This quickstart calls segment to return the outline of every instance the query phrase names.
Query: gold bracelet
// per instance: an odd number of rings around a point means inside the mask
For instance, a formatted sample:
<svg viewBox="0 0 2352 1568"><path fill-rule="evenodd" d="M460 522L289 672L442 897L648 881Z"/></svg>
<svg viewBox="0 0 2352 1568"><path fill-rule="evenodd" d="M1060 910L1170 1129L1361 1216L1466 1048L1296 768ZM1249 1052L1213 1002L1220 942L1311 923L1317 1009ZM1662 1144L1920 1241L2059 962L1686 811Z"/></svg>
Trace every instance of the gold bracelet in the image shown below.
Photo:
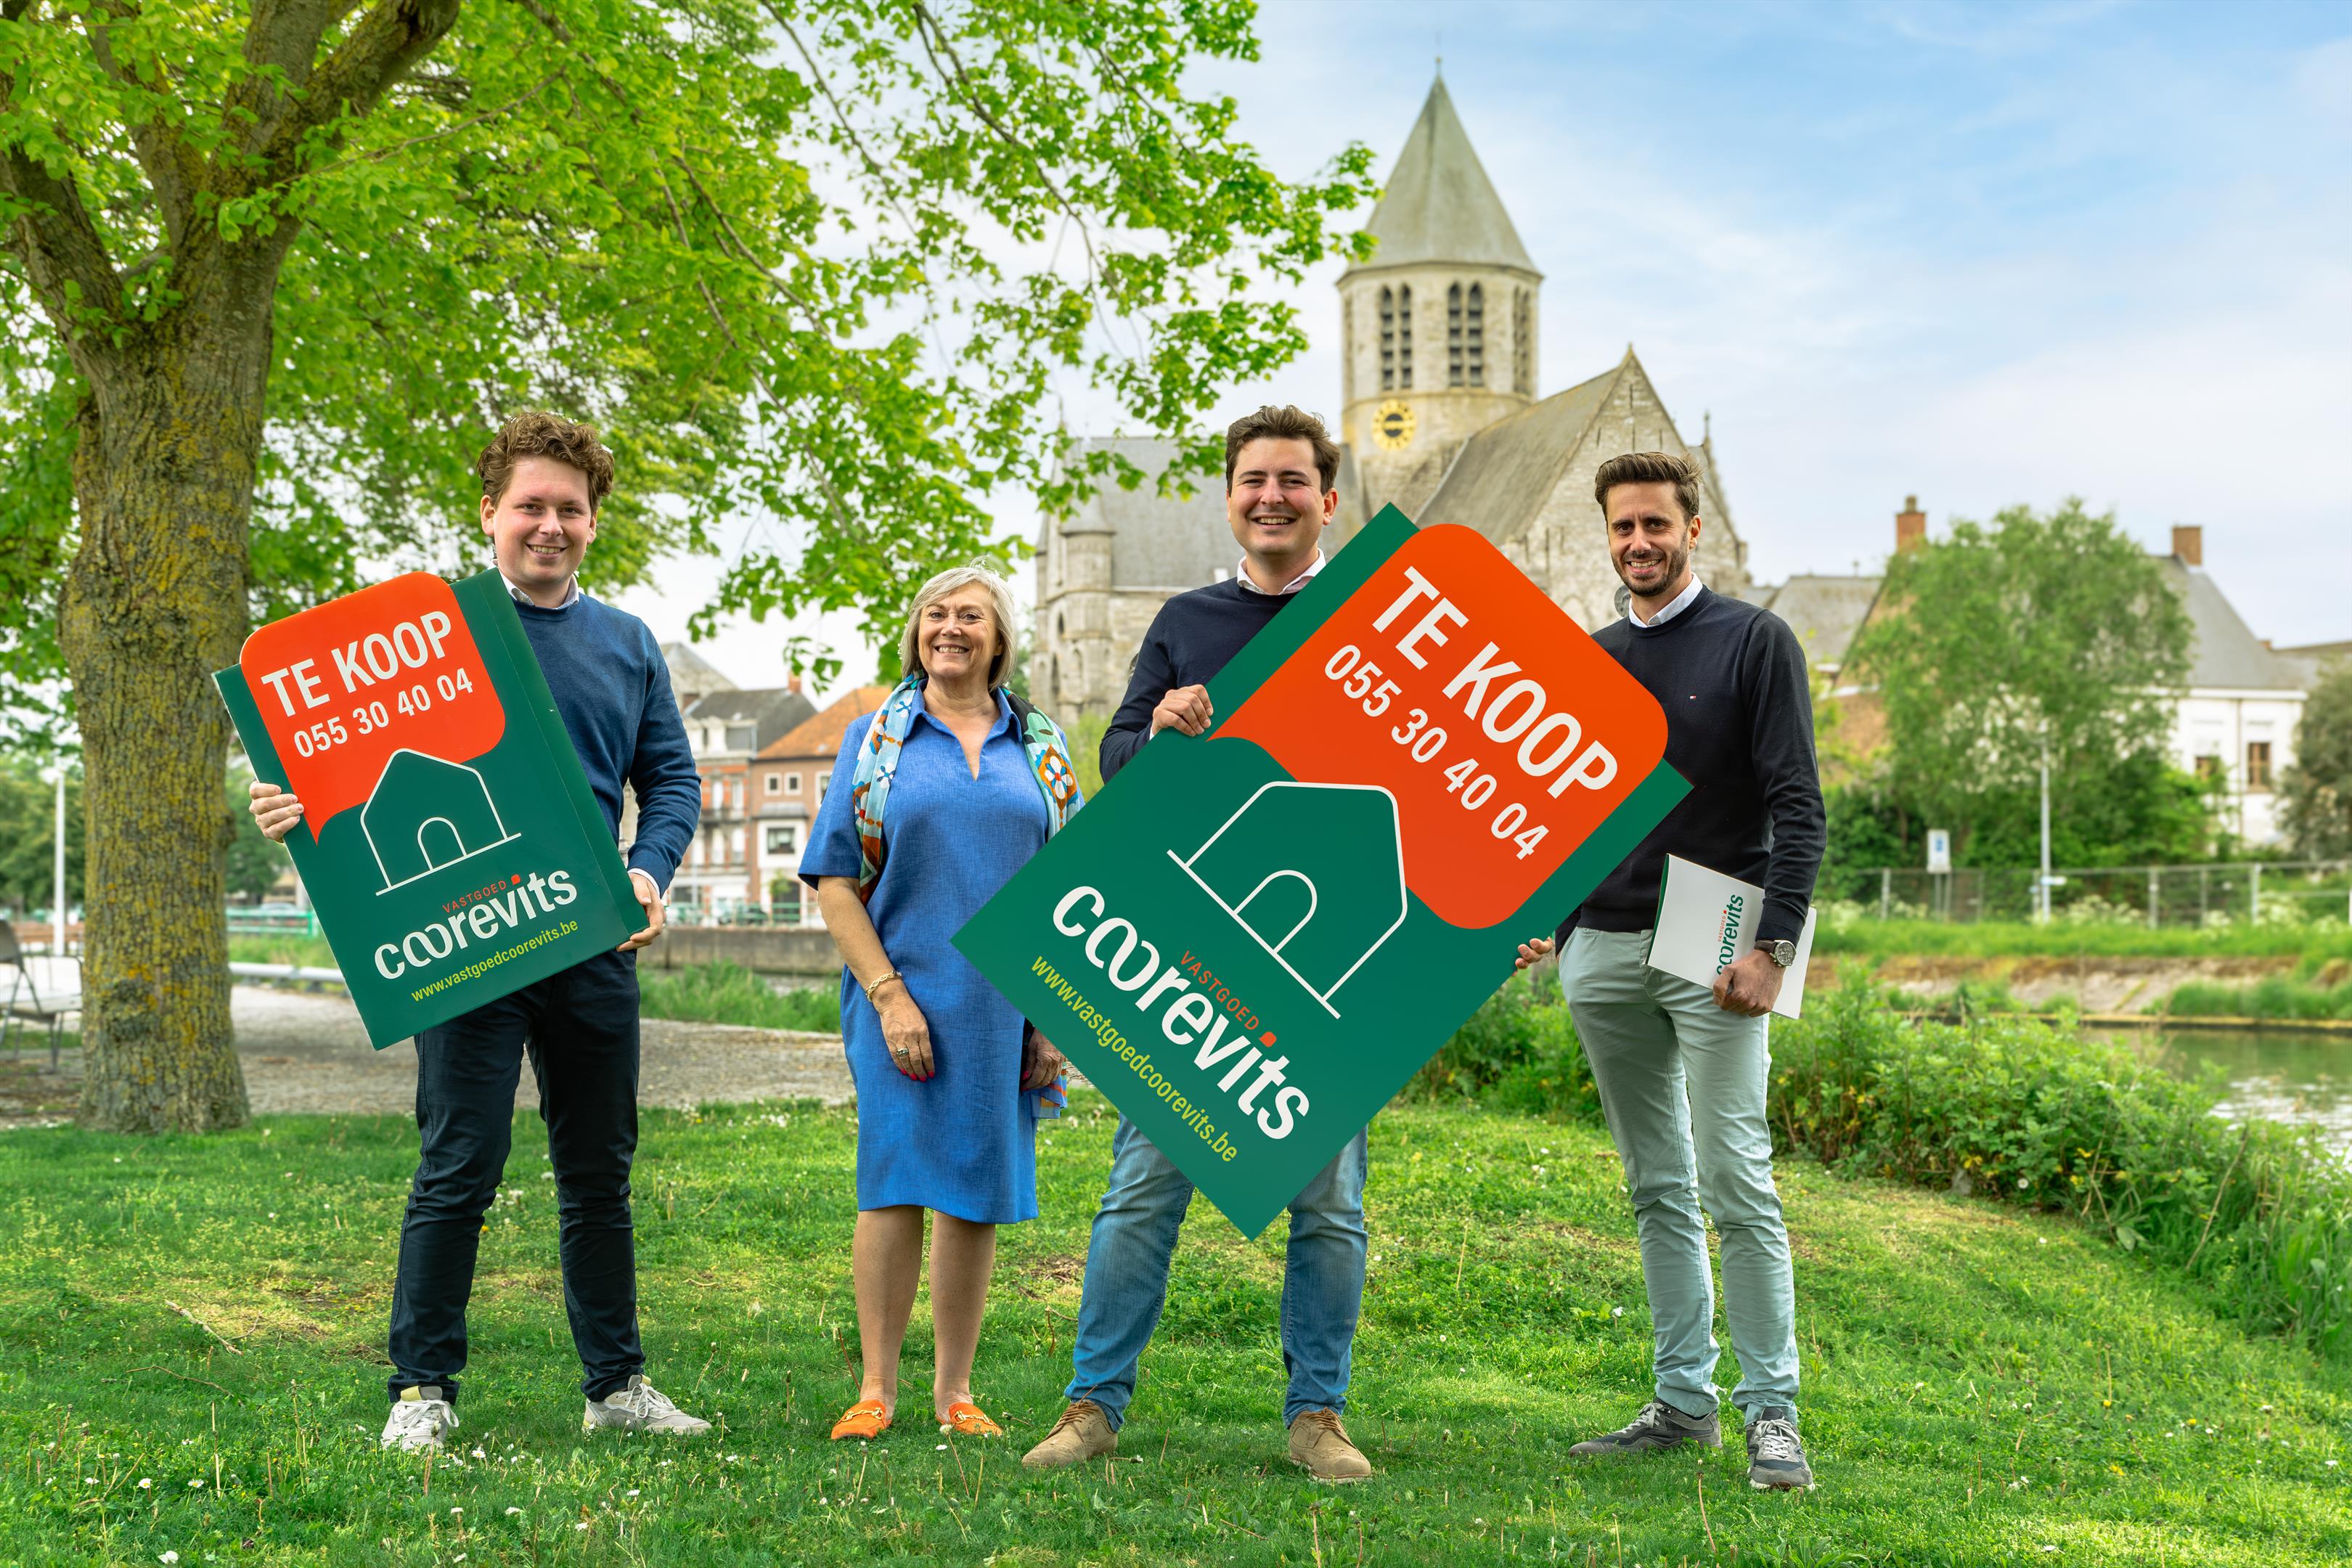
<svg viewBox="0 0 2352 1568"><path fill-rule="evenodd" d="M893 980L900 980L903 984L903 976L900 971L894 968L870 983L865 984L863 987L870 1005L874 1004L877 991L883 985Z"/></svg>

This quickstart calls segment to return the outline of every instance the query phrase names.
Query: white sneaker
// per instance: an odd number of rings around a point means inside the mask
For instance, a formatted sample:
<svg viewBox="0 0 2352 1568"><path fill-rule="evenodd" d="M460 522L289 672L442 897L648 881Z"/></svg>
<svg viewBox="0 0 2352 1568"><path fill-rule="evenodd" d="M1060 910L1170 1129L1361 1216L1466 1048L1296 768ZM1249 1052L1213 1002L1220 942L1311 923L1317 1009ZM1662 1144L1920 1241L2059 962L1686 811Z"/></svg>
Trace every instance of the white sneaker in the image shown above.
<svg viewBox="0 0 2352 1568"><path fill-rule="evenodd" d="M380 1447L414 1451L443 1447L445 1434L460 1425L452 1404L443 1397L439 1385L411 1386L403 1390L399 1399L393 1404L380 1440Z"/></svg>
<svg viewBox="0 0 2352 1568"><path fill-rule="evenodd" d="M710 1423L686 1414L641 1375L633 1375L627 1384L602 1400L587 1400L582 1427L586 1433L602 1429L637 1432L658 1432L679 1436L694 1436L710 1431Z"/></svg>

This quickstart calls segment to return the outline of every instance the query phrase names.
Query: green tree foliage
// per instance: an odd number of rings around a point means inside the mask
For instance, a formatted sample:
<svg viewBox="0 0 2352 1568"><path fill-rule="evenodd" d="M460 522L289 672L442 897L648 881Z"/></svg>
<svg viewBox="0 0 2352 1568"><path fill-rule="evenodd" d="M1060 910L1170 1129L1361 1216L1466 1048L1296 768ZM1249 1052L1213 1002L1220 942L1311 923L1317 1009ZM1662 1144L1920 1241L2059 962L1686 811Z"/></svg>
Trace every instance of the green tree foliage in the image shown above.
<svg viewBox="0 0 2352 1568"><path fill-rule="evenodd" d="M2308 696L2296 732L2296 762L2280 778L2284 826L2298 854L2326 859L2352 855L2352 662L2339 662L2331 667Z"/></svg>
<svg viewBox="0 0 2352 1568"><path fill-rule="evenodd" d="M226 782L226 804L233 834L226 850L226 884L227 891L256 901L265 899L288 867L289 854L282 846L273 844L262 834L247 810L252 773L243 765L231 767Z"/></svg>
<svg viewBox="0 0 2352 1568"><path fill-rule="evenodd" d="M2029 864L2038 852L2038 771L2046 754L2052 775L2053 853L2063 864L2105 864L2191 857L2203 839L2201 795L2163 756L2175 692L2186 676L2191 632L2188 615L2154 559L2117 528L2112 514L2093 516L2072 498L2047 515L2020 506L2001 511L1990 527L1961 520L1948 539L1895 555L1888 563L1882 610L1858 635L1847 662L1883 704L1888 742L1866 791L1842 793L1895 819L1894 837L1908 850L1930 826L1952 829L1956 858L1966 864Z"/></svg>
<svg viewBox="0 0 2352 1568"><path fill-rule="evenodd" d="M468 461L504 413L538 405L597 421L623 468L592 563L597 586L630 584L666 549L707 547L722 519L763 520L704 616L861 607L879 642L908 584L948 562L1007 557L978 498L1004 483L1065 500L1089 475L1055 468L1060 394L1092 387L1130 428L1179 437L1204 473L1216 449L1192 426L1218 389L1286 363L1303 344L1292 310L1253 291L1365 243L1335 239L1330 220L1369 197L1368 153L1348 148L1315 180L1286 183L1233 135L1234 104L1184 89L1193 61L1254 56L1249 0L0 0L0 426L11 489L1 512L0 677L19 698L66 673L90 775L91 890L86 1120L125 1128L221 1126L244 1117L221 973L226 727L205 674L232 661L248 625L410 565L453 570L480 557ZM823 651L794 638L786 657L826 672Z"/></svg>
<svg viewBox="0 0 2352 1568"><path fill-rule="evenodd" d="M16 912L48 908L54 900L54 849L56 835L56 785L37 762L19 753L0 759L0 907ZM82 900L83 826L80 771L75 767L67 775L67 898L70 904Z"/></svg>

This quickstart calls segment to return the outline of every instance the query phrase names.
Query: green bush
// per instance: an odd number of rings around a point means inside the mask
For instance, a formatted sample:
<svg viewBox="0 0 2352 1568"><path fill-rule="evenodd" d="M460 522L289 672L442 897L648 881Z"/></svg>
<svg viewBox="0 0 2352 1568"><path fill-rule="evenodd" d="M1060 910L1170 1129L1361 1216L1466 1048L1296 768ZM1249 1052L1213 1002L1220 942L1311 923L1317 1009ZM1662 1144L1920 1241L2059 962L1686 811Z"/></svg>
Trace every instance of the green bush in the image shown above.
<svg viewBox="0 0 2352 1568"><path fill-rule="evenodd" d="M2187 1082L2139 1061L2126 1048L2028 1020L1983 1016L1957 1026L1906 1023L1872 986L1820 992L1811 1018L1775 1026L1770 1110L1779 1142L1850 1171L1967 1190L2074 1214L2129 1250L2143 1249L2210 1282L2240 1317L2328 1346L2340 1343L2352 1307L2352 1173L2315 1138L2280 1124L2254 1121L2234 1130L2211 1114L2220 1091L2216 1081Z"/></svg>
<svg viewBox="0 0 2352 1568"><path fill-rule="evenodd" d="M1907 998L1854 978L1840 988L1815 991L1805 1020L1774 1020L1769 1110L1778 1145L1853 1173L1951 1189L2072 1214L2130 1251L2140 1250L2207 1281L2235 1316L2330 1349L2352 1349L2352 1171L2315 1139L2283 1125L2258 1121L2234 1129L2214 1116L2219 1080L2184 1081L2111 1044L1990 1008L1982 996L1952 1025L1909 1021L1901 1015ZM1433 1100L1475 1098L1487 1107L1600 1123L1599 1100L1565 1005L1547 999L1551 982L1517 976L1489 999L1408 1085L1407 1095Z"/></svg>
<svg viewBox="0 0 2352 1568"><path fill-rule="evenodd" d="M641 1013L648 1017L823 1032L839 1032L840 1021L837 990L820 987L777 991L764 978L739 965L725 962L671 970L640 969Z"/></svg>
<svg viewBox="0 0 2352 1568"><path fill-rule="evenodd" d="M2166 999L2161 1010L2171 1015L2192 1016L2226 1016L2284 1020L2352 1019L2352 977L2328 984L2325 973L2319 979L2299 976L2272 975L2248 986L2191 982L2179 986ZM2341 963L2328 966L2340 971Z"/></svg>

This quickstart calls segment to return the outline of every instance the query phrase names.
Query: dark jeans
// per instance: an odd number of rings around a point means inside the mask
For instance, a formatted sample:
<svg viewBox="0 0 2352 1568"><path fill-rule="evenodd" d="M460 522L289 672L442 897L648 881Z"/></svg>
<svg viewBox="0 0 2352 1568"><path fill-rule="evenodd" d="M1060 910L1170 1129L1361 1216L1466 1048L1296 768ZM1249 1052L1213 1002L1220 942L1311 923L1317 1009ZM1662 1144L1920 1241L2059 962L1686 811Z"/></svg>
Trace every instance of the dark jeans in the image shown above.
<svg viewBox="0 0 2352 1568"><path fill-rule="evenodd" d="M417 1118L422 1151L403 1227L389 1335L392 1398L409 1385L438 1384L453 1402L467 1359L466 1314L485 1216L496 1196L509 1153L520 1059L527 1050L537 1079L559 1205L565 1305L588 1398L600 1398L623 1386L645 1364L636 1321L630 1173L637 1133L639 1023L635 953L604 953L418 1036Z"/></svg>

